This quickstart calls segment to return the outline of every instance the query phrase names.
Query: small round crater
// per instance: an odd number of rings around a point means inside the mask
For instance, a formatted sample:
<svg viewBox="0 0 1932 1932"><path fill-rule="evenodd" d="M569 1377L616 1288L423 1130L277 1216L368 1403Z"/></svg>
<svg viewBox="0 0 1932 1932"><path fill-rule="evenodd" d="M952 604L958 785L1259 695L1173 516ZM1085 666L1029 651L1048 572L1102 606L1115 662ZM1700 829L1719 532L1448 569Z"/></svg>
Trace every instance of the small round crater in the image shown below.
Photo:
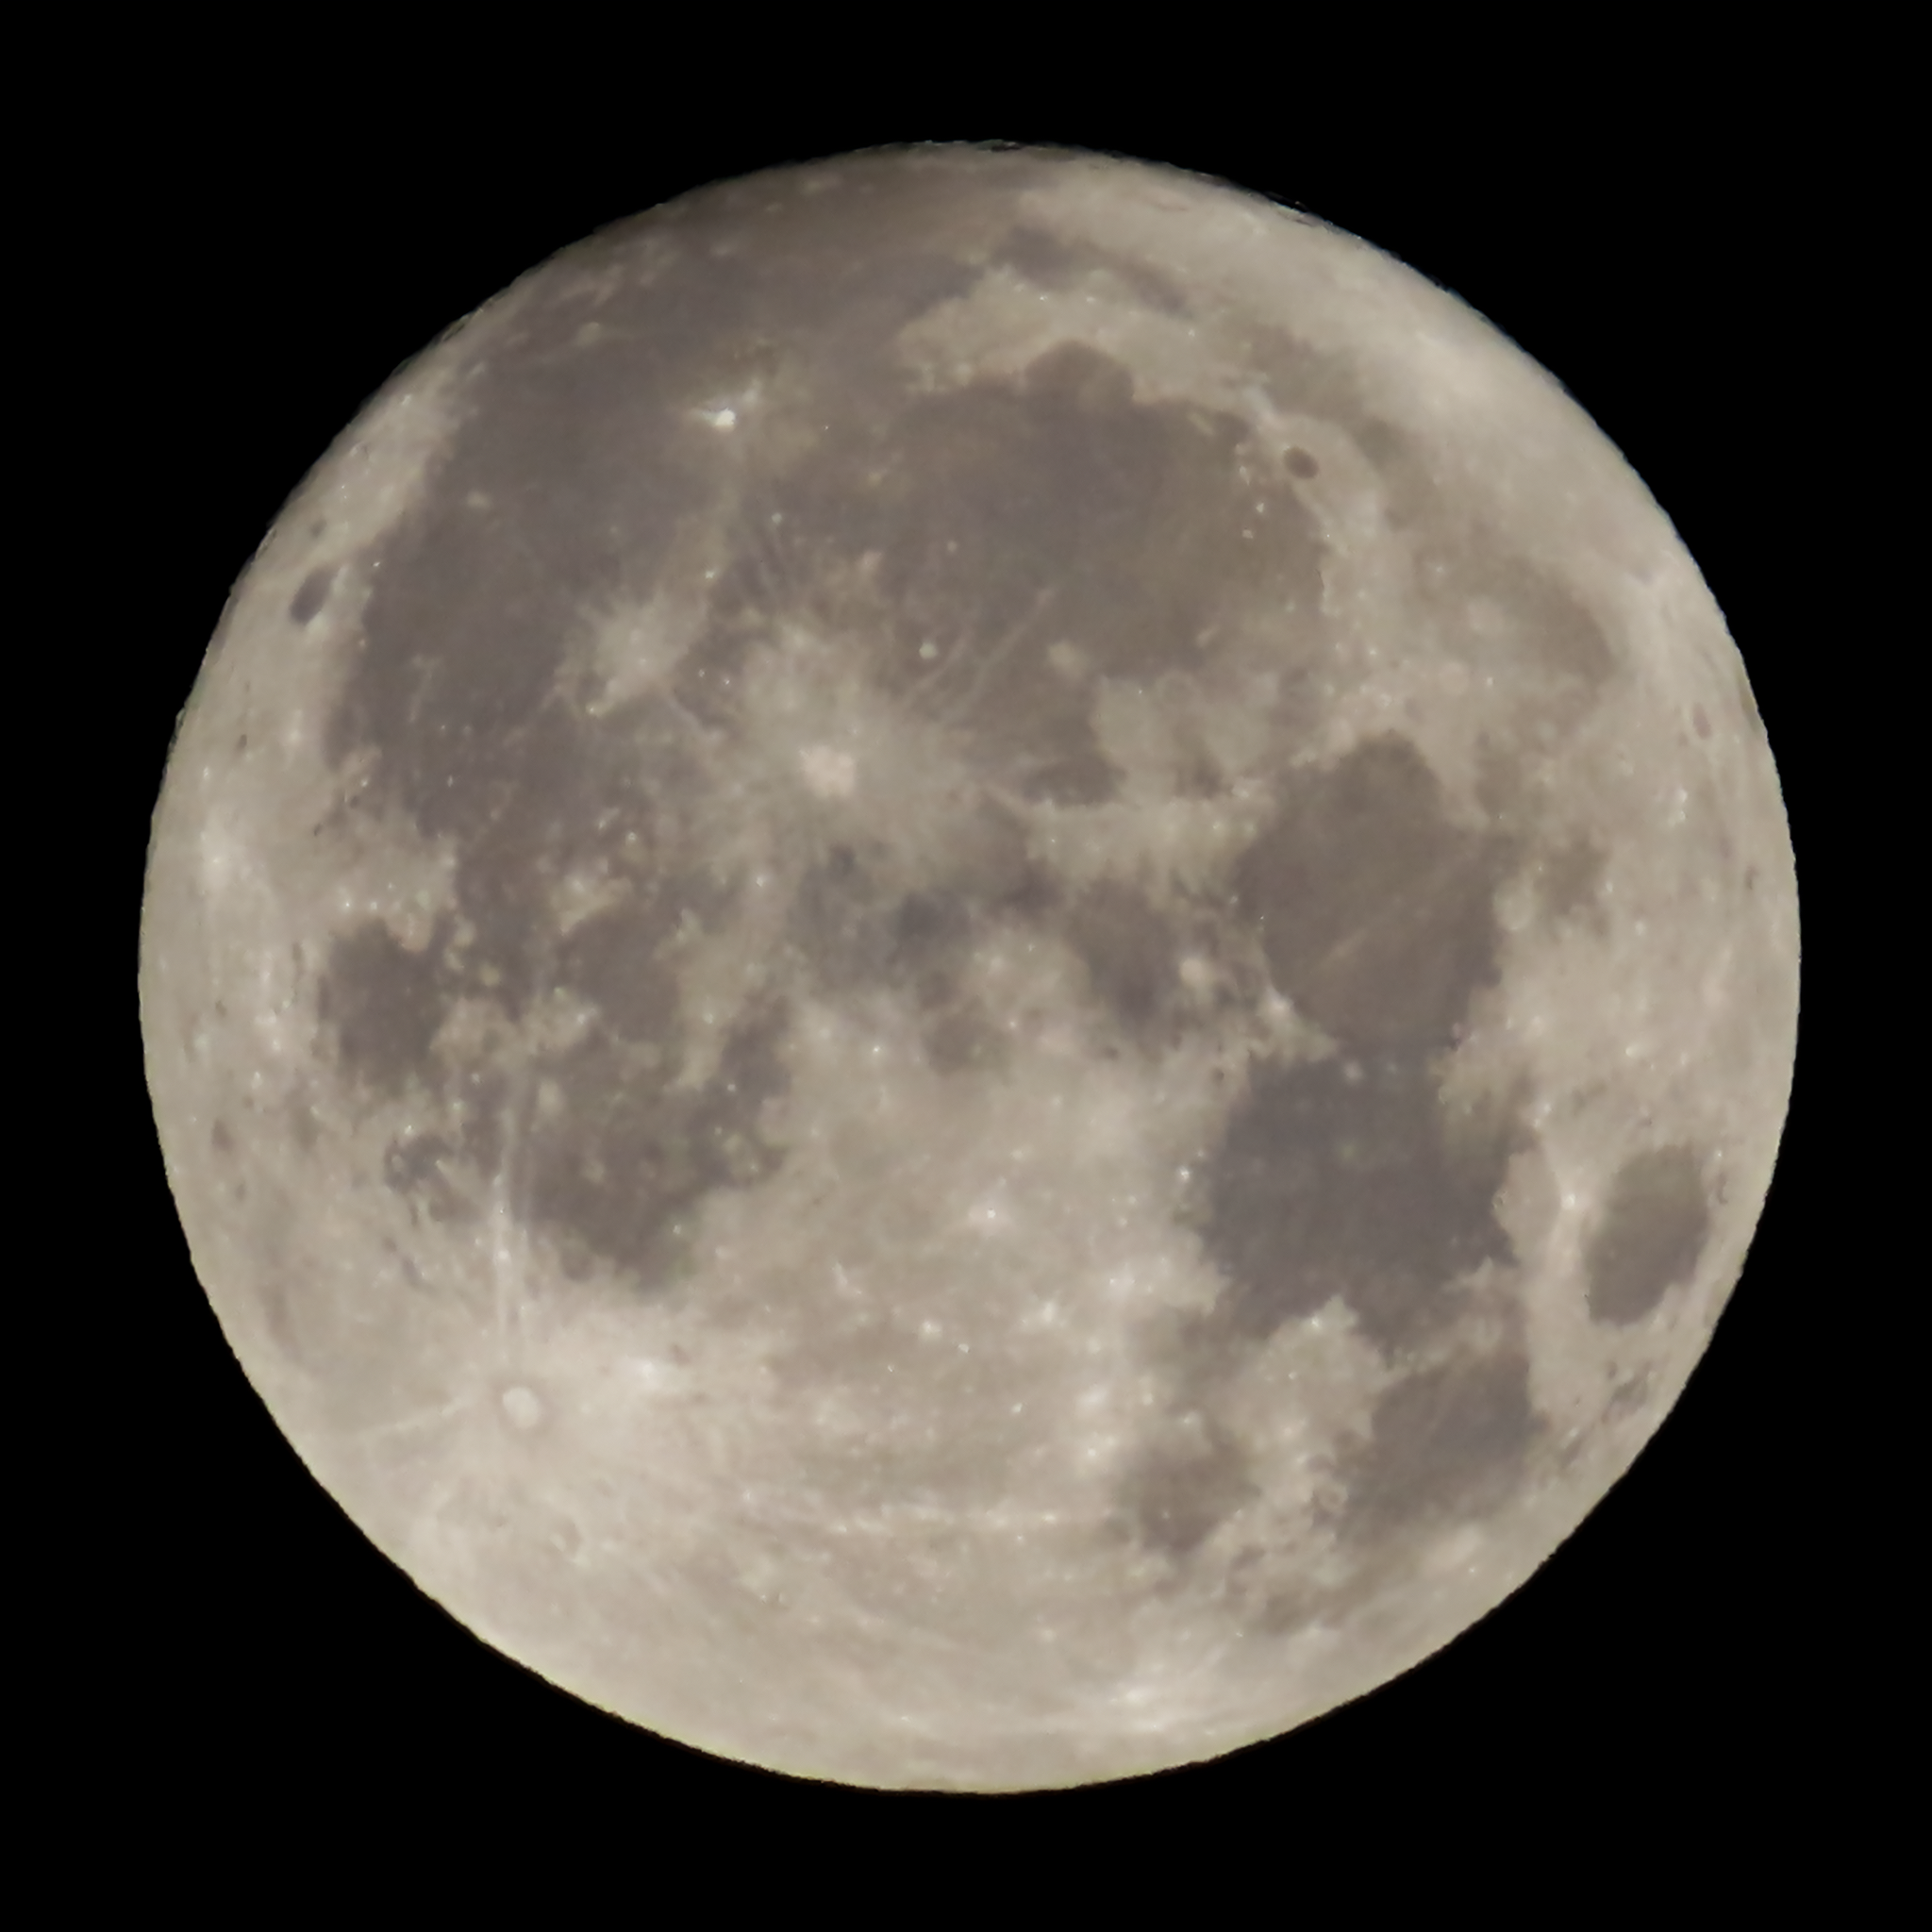
<svg viewBox="0 0 1932 1932"><path fill-rule="evenodd" d="M319 614L326 603L335 575L333 566L318 566L306 575L294 594L289 607L290 619L298 625L307 625Z"/></svg>

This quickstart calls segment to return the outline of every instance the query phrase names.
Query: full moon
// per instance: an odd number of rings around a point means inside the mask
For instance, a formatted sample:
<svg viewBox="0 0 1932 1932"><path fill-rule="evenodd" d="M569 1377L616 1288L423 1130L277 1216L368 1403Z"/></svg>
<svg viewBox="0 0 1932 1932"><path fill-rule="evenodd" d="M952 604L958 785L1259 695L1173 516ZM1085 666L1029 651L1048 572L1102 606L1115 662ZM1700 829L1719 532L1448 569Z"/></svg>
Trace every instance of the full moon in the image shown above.
<svg viewBox="0 0 1932 1932"><path fill-rule="evenodd" d="M148 1081L168 1176L197 1272L242 1371L321 1486L417 1586L491 1644L585 1702L720 1757L859 1787L996 1791L1074 1787L1199 1761L1287 1731L1410 1670L1515 1591L1624 1474L1681 1393L1739 1277L1776 1160L1796 1046L1799 918L1775 765L1724 619L1662 509L1563 388L1463 303L1363 242L1215 179L1071 150L932 146L865 153L715 185L600 232L532 271L401 370L314 468L238 583L177 729L150 842L139 981Z"/></svg>

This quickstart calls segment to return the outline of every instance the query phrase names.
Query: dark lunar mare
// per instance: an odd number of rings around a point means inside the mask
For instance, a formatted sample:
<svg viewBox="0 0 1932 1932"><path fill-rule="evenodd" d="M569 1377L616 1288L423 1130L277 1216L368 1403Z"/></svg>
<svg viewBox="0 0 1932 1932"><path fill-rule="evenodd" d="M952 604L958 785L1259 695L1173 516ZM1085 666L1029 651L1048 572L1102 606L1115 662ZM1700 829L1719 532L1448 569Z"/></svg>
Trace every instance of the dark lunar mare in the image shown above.
<svg viewBox="0 0 1932 1932"><path fill-rule="evenodd" d="M1699 1262L1710 1230L1711 1217L1699 1158L1694 1149L1680 1144L1643 1151L1623 1163L1613 1180L1585 1255L1589 1306L1592 1318L1603 1324L1628 1324L1652 1312L1671 1288L1688 1280Z"/></svg>
<svg viewBox="0 0 1932 1932"><path fill-rule="evenodd" d="M1014 378L985 378L931 395L876 382L815 438L808 455L758 493L746 520L751 535L712 598L713 625L686 660L679 693L702 715L719 716L746 653L770 635L775 592L811 608L825 630L872 641L872 674L886 691L963 735L975 766L1024 797L1064 805L1096 804L1114 795L1120 780L1093 731L1096 675L1141 683L1197 665L1222 620L1257 605L1275 611L1288 644L1318 602L1320 545L1305 506L1282 479L1260 473L1240 480L1244 425L1180 404L1137 400L1128 370L1095 348L1068 342L1046 351Z"/></svg>
<svg viewBox="0 0 1932 1932"><path fill-rule="evenodd" d="M425 1087L455 1107L455 1147L397 1143L387 1169L392 1186L448 1213L453 1157L484 1173L508 1161L514 1203L575 1264L607 1260L646 1283L664 1278L689 1211L709 1188L761 1177L782 1158L760 1133L760 1108L784 1090L782 1007L768 1002L740 1023L715 1076L694 1093L673 1084L686 1050L672 966L680 933L730 919L741 882L719 874L707 843L708 769L675 711L648 702L593 720L577 705L589 624L611 604L651 595L683 530L711 523L733 531L733 563L683 682L690 709L730 729L730 675L717 644L735 624L762 635L803 591L770 547L771 513L754 478L752 510L727 508L745 439L727 446L699 412L751 384L778 424L891 423L908 400L886 345L908 322L975 280L960 250L1008 226L1012 192L1040 174L1038 159L984 155L971 176L879 163L846 170L827 192L720 190L603 233L532 281L505 340L470 352L455 338L458 427L420 505L362 560L371 590L348 676L326 735L330 756L367 774L356 805L402 812L425 838L454 844L458 913L418 956L372 926L335 945L318 999L350 1079L375 1095ZM449 1063L433 1042L458 1000L481 1003L515 1022L553 987L575 991L594 1015L587 1037L508 1074ZM932 986L934 1057L962 1067L996 1058L984 1019L942 997L946 901L893 909L883 967L914 965ZM565 937L553 895L571 868L619 882L621 901ZM291 623L317 615L331 585L317 575L297 590ZM559 1109L532 1106L546 1080L562 1091Z"/></svg>
<svg viewBox="0 0 1932 1932"><path fill-rule="evenodd" d="M1409 1058L1354 1063L1332 1058L1294 1066L1259 1066L1231 1117L1206 1175L1203 1241L1229 1285L1216 1316L1230 1341L1262 1339L1287 1319L1312 1314L1335 1298L1346 1303L1364 1331L1393 1357L1413 1350L1456 1312L1445 1294L1450 1282L1484 1261L1507 1262L1515 1258L1493 1205L1516 1141L1511 1122L1457 1120L1445 1107L1426 1064Z"/></svg>
<svg viewBox="0 0 1932 1932"><path fill-rule="evenodd" d="M422 504L365 559L372 591L327 745L368 774L359 804L402 811L426 838L452 841L459 917L419 957L371 928L336 946L320 996L350 1076L375 1093L417 1083L457 1100L460 1151L477 1166L512 1159L515 1199L571 1253L634 1266L702 1188L769 1166L752 1107L783 1085L771 1011L757 1018L758 1075L711 1083L692 1120L646 1124L685 1106L670 1086L684 1050L669 954L684 924L727 918L739 883L710 870L701 818L707 773L668 709L645 704L593 721L575 704L589 621L614 601L650 596L681 530L712 520L735 533L708 622L677 677L685 711L730 734L739 666L782 618L850 597L862 560L873 558L880 685L968 735L975 759L1026 796L1087 803L1117 783L1091 733L1092 675L1147 677L1189 657L1226 599L1266 593L1283 612L1313 606L1319 550L1300 502L1279 482L1235 483L1241 425L1179 406L1141 404L1120 364L1076 344L1050 352L1017 378L920 395L893 364L886 340L977 275L943 246L946 224L996 238L1010 227L1008 184L880 170L774 207L693 203L660 224L672 252L653 261L650 222L603 235L530 291L507 341L458 362L458 427ZM988 908L941 879L932 894L870 909L823 866L807 878L793 927L829 979L912 976L931 1009L929 1050L957 1068L996 1062L997 1029L950 997L948 959ZM557 1081L565 1106L541 1117L491 1074L443 1065L432 1043L458 1000L483 1001L514 1021L551 986L574 989L595 1013L590 1038L528 1066L524 1090ZM1128 908L1089 896L1070 926L1103 995L1136 1027L1153 1024L1164 940ZM744 472L699 408L749 383L775 422L809 422L805 458ZM627 901L563 940L552 895L572 866L622 881ZM1075 645L1083 669L1069 676L1046 656L1055 641ZM312 618L327 587L298 591L291 622ZM398 1156L394 1184L427 1187L427 1168Z"/></svg>
<svg viewBox="0 0 1932 1932"><path fill-rule="evenodd" d="M1527 1124L1507 1107L1458 1107L1444 1095L1439 1073L1477 993L1501 974L1495 892L1517 860L1511 841L1457 824L1427 762L1410 741L1390 734L1368 740L1332 765L1292 774L1275 813L1233 868L1234 901L1257 932L1274 982L1337 1042L1327 1058L1255 1064L1200 1177L1191 1211L1203 1245L1226 1284L1218 1305L1187 1339L1180 1400L1200 1406L1276 1327L1338 1302L1402 1374L1375 1406L1369 1439L1337 1474L1349 1499L1341 1527L1351 1541L1383 1541L1456 1510L1481 1511L1509 1493L1539 1424L1529 1399L1526 1358L1511 1337L1430 1363L1468 1308L1456 1285L1486 1263L1507 1266L1517 1259L1495 1206L1512 1156L1529 1142ZM1142 1535L1172 1550L1171 1522L1185 1522L1196 1541L1243 1491L1238 1474L1196 1448L1162 1467L1159 1519L1143 1517Z"/></svg>
<svg viewBox="0 0 1932 1932"><path fill-rule="evenodd" d="M667 952L685 921L725 917L738 882L716 875L703 843L704 774L674 720L644 706L595 722L572 701L588 624L615 600L649 596L684 522L714 515L723 479L716 436L691 413L715 390L787 359L876 362L882 339L971 276L929 247L931 220L958 191L883 173L839 195L839 220L807 206L772 225L739 255L710 250L701 205L668 220L676 258L660 278L650 271L650 222L609 231L575 254L577 275L549 270L533 286L508 340L458 360L459 425L421 505L362 559L372 587L349 674L327 733L330 756L367 774L361 803L403 813L425 838L453 842L459 924L442 925L426 955L409 955L377 926L335 945L318 1002L350 1079L376 1093L417 1083L458 1102L463 1154L479 1168L512 1159L517 1201L573 1257L600 1257L650 1274L662 1260L660 1236L706 1188L766 1172L776 1156L758 1136L757 1108L783 1086L772 1010L751 1016L728 1044L720 1074L694 1096L670 1089L685 1050ZM443 1065L431 1042L459 998L493 1006L513 1021L551 987L575 990L595 1014L589 1038L522 1069L521 1098L477 1069ZM619 881L622 903L564 938L553 896L572 867ZM391 1181L405 1192L426 1185L431 1168L399 1148ZM296 592L291 622L313 618L328 587L313 577ZM562 1088L566 1104L552 1117L527 1104L546 1078ZM503 1141L505 1102L515 1101L514 1147Z"/></svg>
<svg viewBox="0 0 1932 1932"><path fill-rule="evenodd" d="M706 851L707 756L728 757L741 674L787 616L864 641L876 685L957 734L995 786L1051 807L1104 802L1120 784L1092 727L1096 677L1140 684L1213 663L1231 614L1271 611L1291 674L1319 647L1324 547L1294 485L1321 473L1311 456L1258 450L1236 418L1137 395L1128 371L1091 345L1061 344L1018 374L922 391L887 348L900 328L974 281L969 244L1053 287L1087 273L1081 252L1011 221L1011 192L1038 163L992 157L974 178L855 169L824 193L708 198L600 237L530 291L507 341L458 362L458 427L422 505L364 560L372 591L328 748L367 774L368 800L455 846L458 911L420 956L369 927L337 944L320 996L348 1075L375 1094L420 1083L458 1102L457 1151L480 1169L512 1160L521 1208L576 1261L606 1260L656 1279L703 1192L773 1171L758 1109L784 1090L782 1008L747 1014L715 1078L692 1093L672 1084L686 1049L673 971L680 933L731 918L741 886ZM1332 1061L1257 1066L1203 1169L1195 1207L1201 1239L1228 1290L1195 1341L1190 1402L1274 1327L1339 1297L1394 1361L1429 1345L1454 1311L1450 1282L1479 1263L1510 1259L1492 1205L1519 1125L1454 1117L1433 1074L1476 992L1498 975L1494 891L1520 856L1506 841L1457 824L1418 749L1388 736L1292 781L1227 883L1280 988L1339 1043ZM788 930L822 986L913 986L939 1064L996 1066L998 1030L959 1001L952 962L991 919L1042 921L1072 946L1126 1036L1156 1051L1172 1024L1179 931L1135 886L1111 882L1076 895L942 878L889 886L861 853L806 865ZM1385 473L1447 600L1501 614L1499 634L1580 689L1607 675L1605 641L1580 608L1482 529L1451 528L1396 433L1366 415L1341 365L1273 336L1255 346L1274 400L1341 423ZM1485 1495L1521 1452L1528 1408L1521 1359L1505 1350L1398 1382L1374 1419L1360 1522L1377 1526ZM679 711L649 699L592 720L575 702L595 614L658 588L682 532L710 525L730 534L704 627L675 675ZM518 1017L558 985L591 1008L590 1034L525 1070L563 1091L553 1116L522 1103L510 1145L500 1077L445 1064L433 1042L459 998ZM1191 1551L1248 1491L1238 1451L1210 1420L1164 1437L1132 1480L1129 1514L1160 1548ZM1621 1320L1691 1242L1688 1208L1666 1254L1606 1232L1592 1307ZM623 898L565 937L553 895L572 866L621 881ZM447 1145L395 1149L391 1182L446 1212ZM699 411L750 389L758 398L728 441ZM298 590L291 623L312 620L330 588ZM1588 892L1574 866L1553 888L1567 907ZM722 755L694 745L687 718L721 734Z"/></svg>
<svg viewBox="0 0 1932 1932"><path fill-rule="evenodd" d="M1240 908L1256 924L1276 983L1299 1008L1350 1050L1415 1055L1450 1044L1474 993L1498 978L1500 942L1493 896L1513 857L1503 840L1464 829L1450 819L1435 774L1410 740L1386 734L1367 741L1332 766L1291 782L1274 821L1246 851L1235 871Z"/></svg>
<svg viewBox="0 0 1932 1932"><path fill-rule="evenodd" d="M325 607L335 575L334 568L327 566L317 566L306 575L291 602L288 614L291 622L304 626L311 622Z"/></svg>
<svg viewBox="0 0 1932 1932"><path fill-rule="evenodd" d="M1530 1402L1527 1357L1519 1348L1507 1347L1492 1353L1457 1357L1409 1375L1391 1386L1375 1406L1371 1436L1345 1463L1342 1488L1347 1499L1341 1524L1345 1539L1373 1545L1392 1534L1481 1513L1507 1501L1521 1475L1527 1452L1543 1428Z"/></svg>

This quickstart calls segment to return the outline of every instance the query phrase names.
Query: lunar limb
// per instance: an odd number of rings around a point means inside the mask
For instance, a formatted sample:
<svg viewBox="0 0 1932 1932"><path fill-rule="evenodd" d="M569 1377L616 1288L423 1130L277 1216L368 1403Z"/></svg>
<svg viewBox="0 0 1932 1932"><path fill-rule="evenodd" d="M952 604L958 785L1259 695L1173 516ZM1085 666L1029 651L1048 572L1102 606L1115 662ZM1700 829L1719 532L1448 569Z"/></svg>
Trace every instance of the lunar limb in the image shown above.
<svg viewBox="0 0 1932 1932"><path fill-rule="evenodd" d="M1737 653L1697 570L1638 477L1561 388L1465 306L1364 243L1215 181L1079 153L942 147L866 154L713 187L597 235L534 271L403 370L314 470L238 585L177 734L153 834L140 965L143 1035L161 1147L197 1270L243 1370L318 1480L415 1583L482 1637L590 1704L728 1757L864 1786L996 1790L1077 1785L1202 1759L1297 1725L1415 1665L1517 1589L1623 1474L1683 1390L1740 1272L1774 1163L1795 1048L1796 884L1774 767Z"/></svg>

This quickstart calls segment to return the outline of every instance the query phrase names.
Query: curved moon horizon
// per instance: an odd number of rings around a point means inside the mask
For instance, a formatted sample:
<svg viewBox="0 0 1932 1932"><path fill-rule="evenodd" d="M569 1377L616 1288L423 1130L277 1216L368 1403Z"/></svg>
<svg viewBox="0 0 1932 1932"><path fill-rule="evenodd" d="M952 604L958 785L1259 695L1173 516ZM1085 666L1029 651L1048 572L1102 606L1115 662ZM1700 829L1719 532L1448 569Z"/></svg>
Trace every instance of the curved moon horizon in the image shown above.
<svg viewBox="0 0 1932 1932"><path fill-rule="evenodd" d="M195 1269L242 1370L310 1472L380 1551L475 1634L581 1700L723 1757L860 1787L997 1791L1079 1786L1200 1761L1287 1731L1410 1670L1521 1587L1624 1474L1680 1395L1740 1275L1776 1160L1796 1050L1799 947L1795 871L1776 771L1740 657L1697 567L1640 478L1562 387L1464 303L1363 242L1222 181L1074 150L936 145L858 154L708 187L568 247L441 337L378 392L300 487L235 589L177 729L155 817L142 919L140 1015L160 1148Z"/></svg>

